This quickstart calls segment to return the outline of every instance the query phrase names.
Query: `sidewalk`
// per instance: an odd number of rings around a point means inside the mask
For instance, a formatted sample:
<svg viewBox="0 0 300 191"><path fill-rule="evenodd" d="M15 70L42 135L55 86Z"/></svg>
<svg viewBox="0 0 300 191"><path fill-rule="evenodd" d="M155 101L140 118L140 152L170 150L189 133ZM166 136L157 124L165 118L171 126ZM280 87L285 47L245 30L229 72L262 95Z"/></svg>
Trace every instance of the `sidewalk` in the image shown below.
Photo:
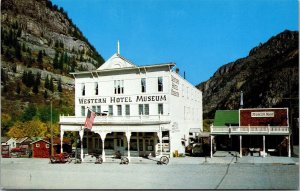
<svg viewBox="0 0 300 191"><path fill-rule="evenodd" d="M208 157L189 157L175 158L171 158L169 164L205 164L203 163L212 164L228 164L233 163L258 164L262 164L260 163L269 164L274 164L299 165L299 158L295 157L277 156L268 156L264 157L258 156L243 156L241 159L238 154L236 158L236 153L224 152L215 152L212 158Z"/></svg>

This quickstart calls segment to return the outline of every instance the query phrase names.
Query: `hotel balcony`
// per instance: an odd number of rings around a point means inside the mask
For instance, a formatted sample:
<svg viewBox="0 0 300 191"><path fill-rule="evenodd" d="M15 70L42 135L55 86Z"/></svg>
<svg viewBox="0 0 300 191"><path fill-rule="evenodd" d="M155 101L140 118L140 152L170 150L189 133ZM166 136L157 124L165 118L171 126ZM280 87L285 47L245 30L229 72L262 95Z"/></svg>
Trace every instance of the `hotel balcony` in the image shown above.
<svg viewBox="0 0 300 191"><path fill-rule="evenodd" d="M237 135L244 135L248 134L257 135L289 135L289 127L287 126L213 126L213 125L209 128L211 128L211 134L216 135L226 134Z"/></svg>
<svg viewBox="0 0 300 191"><path fill-rule="evenodd" d="M94 125L151 125L168 124L171 122L170 117L169 115L140 115L138 116L96 116L94 120ZM85 116L60 116L60 125L84 125L86 118Z"/></svg>

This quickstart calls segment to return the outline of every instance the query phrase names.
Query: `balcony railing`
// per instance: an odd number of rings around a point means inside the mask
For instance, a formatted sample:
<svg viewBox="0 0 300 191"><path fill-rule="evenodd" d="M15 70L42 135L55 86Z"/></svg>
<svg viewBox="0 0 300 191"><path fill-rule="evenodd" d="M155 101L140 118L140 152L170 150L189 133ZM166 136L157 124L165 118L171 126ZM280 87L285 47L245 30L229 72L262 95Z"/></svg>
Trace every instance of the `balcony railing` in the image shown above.
<svg viewBox="0 0 300 191"><path fill-rule="evenodd" d="M168 115L141 115L137 116L96 116L94 120L94 124L165 124L170 123L170 116ZM60 124L84 124L86 117L84 116L60 116Z"/></svg>
<svg viewBox="0 0 300 191"><path fill-rule="evenodd" d="M211 133L214 133L219 134L217 133L223 134L221 133L228 134L249 134L253 133L272 134L289 134L289 127L287 126L213 126L213 125L209 128L211 128Z"/></svg>

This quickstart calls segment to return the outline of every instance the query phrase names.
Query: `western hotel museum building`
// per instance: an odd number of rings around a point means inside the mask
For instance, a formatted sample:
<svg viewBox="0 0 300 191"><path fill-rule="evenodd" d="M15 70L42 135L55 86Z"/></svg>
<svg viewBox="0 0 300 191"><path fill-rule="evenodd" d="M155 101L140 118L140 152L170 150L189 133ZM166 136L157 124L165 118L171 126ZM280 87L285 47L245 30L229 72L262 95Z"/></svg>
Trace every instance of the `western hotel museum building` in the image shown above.
<svg viewBox="0 0 300 191"><path fill-rule="evenodd" d="M84 161L84 154L95 152L100 152L104 161L106 156L111 156L117 151L129 158L150 155L155 156L164 154L171 156L186 152L184 147L189 144L190 138L194 137L202 131L202 92L196 88L178 74L178 70L174 71L175 63L169 63L140 66L135 65L120 55L118 45L118 52L115 54L96 70L72 73L75 79L75 116L60 116L61 141L63 141L64 132L71 131L79 131L81 156ZM92 129L90 131L84 129L84 125L88 109L103 114L95 117Z"/></svg>

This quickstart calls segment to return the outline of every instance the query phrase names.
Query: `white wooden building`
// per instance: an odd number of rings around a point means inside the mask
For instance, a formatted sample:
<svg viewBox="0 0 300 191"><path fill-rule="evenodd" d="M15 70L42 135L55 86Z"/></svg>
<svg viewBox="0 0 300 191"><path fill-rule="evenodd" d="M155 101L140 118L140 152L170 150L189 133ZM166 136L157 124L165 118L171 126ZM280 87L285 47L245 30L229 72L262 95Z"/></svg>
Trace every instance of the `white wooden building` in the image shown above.
<svg viewBox="0 0 300 191"><path fill-rule="evenodd" d="M81 144L81 159L86 154L97 151L101 152L103 160L105 161L105 156L110 155L117 151L129 158L135 156L143 156L151 154L153 156L164 154L169 154L171 158L174 153L184 153L190 137L202 131L202 92L196 88L186 80L179 75L178 71L174 71L175 63L168 63L143 66L138 66L121 56L119 52L115 54L96 70L90 71L72 73L75 79L75 116L60 116L61 141L63 141L64 132L71 131L78 131L80 136ZM88 108L94 111L108 114L101 116L96 116L91 131L84 130L84 124Z"/></svg>

